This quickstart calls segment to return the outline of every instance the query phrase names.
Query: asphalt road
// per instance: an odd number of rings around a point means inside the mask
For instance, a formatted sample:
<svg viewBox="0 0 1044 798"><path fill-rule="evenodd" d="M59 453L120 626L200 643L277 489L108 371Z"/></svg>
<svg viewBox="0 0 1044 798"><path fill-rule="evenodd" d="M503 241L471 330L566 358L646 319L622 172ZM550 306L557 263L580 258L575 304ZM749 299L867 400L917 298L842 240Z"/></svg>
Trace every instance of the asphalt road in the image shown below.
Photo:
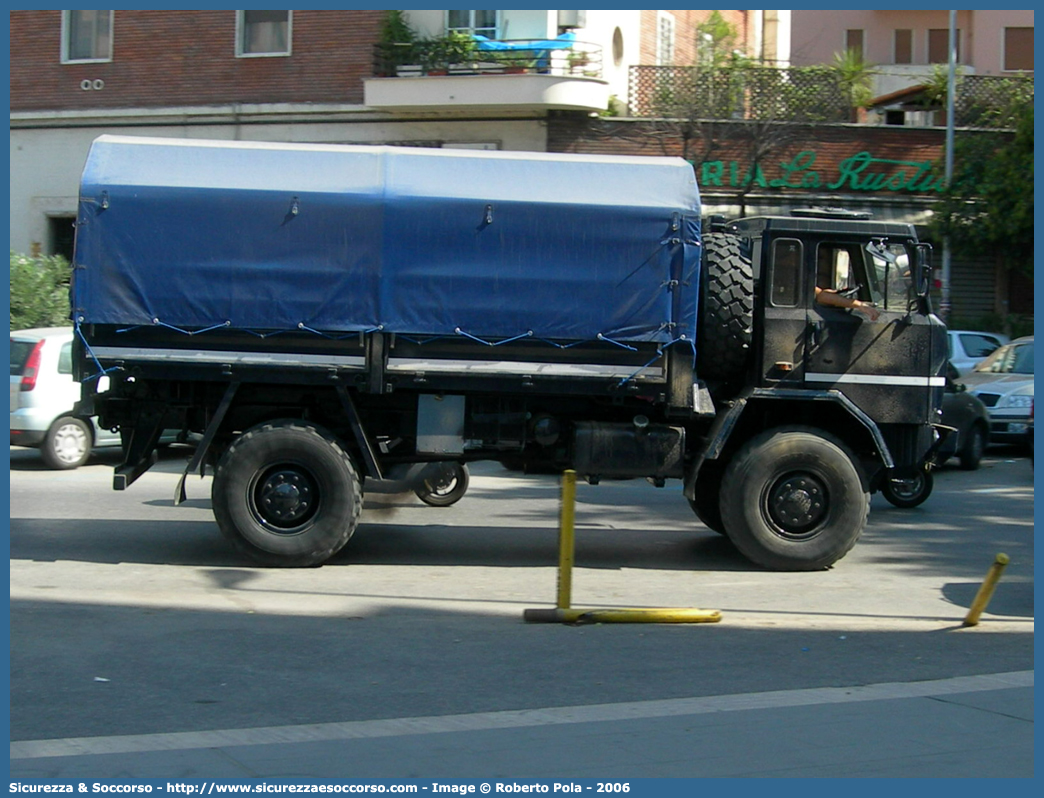
<svg viewBox="0 0 1044 798"><path fill-rule="evenodd" d="M641 481L579 485L573 599L575 607L695 607L722 610L720 624L613 624L578 626L524 623L524 608L553 607L556 595L558 483L555 477L516 474L494 465L475 465L470 492L453 508L430 508L412 496L370 495L359 530L344 551L321 569L261 569L239 559L220 536L210 514L209 479L189 478L187 504L172 507L175 485L188 453L176 448L126 492L111 491L112 454L74 472L47 472L34 451L11 448L11 740L238 728L426 716L926 680L1028 670L1033 668L1033 473L1028 459L992 449L976 473L946 467L937 473L934 495L920 508L899 511L875 495L869 527L854 551L826 572L770 573L749 564L722 538L696 523L677 486L659 490ZM996 552L1012 559L979 626L964 629L961 622Z"/></svg>

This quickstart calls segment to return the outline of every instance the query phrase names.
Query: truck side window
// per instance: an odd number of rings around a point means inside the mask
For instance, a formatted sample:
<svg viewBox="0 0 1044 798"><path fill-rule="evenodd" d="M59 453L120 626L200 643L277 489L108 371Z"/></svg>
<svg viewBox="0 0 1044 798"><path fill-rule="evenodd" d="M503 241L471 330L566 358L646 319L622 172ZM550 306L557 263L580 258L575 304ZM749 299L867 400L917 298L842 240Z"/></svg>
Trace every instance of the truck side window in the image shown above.
<svg viewBox="0 0 1044 798"><path fill-rule="evenodd" d="M900 244L886 244L884 258L871 252L871 286L875 301L879 306L889 310L906 311L914 295L911 274L911 258L905 247Z"/></svg>
<svg viewBox="0 0 1044 798"><path fill-rule="evenodd" d="M797 307L801 297L803 249L801 241L792 239L779 239L774 242L773 249L771 289L770 301L774 307Z"/></svg>

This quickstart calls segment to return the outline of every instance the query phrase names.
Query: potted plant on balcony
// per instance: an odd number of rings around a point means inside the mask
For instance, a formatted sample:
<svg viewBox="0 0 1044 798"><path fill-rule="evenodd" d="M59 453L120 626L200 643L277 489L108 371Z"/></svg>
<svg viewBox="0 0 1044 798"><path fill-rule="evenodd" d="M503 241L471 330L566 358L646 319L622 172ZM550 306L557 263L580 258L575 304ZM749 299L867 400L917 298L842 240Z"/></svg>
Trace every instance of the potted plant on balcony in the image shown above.
<svg viewBox="0 0 1044 798"><path fill-rule="evenodd" d="M420 74L421 68L417 50L418 36L409 24L403 11L399 10L388 10L383 19L378 40L377 76L404 76Z"/></svg>
<svg viewBox="0 0 1044 798"><path fill-rule="evenodd" d="M443 36L423 40L422 44L426 55L424 66L426 75L444 75L450 72L473 71L476 49L475 42L469 34L457 31L452 31Z"/></svg>

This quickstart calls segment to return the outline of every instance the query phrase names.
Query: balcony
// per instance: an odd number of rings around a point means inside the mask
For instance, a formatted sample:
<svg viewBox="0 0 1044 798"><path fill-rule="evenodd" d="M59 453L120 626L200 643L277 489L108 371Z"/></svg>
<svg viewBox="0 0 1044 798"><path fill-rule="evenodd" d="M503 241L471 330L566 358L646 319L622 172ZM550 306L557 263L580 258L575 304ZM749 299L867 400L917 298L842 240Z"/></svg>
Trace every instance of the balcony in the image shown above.
<svg viewBox="0 0 1044 798"><path fill-rule="evenodd" d="M602 52L600 47L565 36L548 40L491 40L476 36L468 40L459 37L402 44L379 44L374 47L374 78L364 79L364 103L371 108L393 111L457 110L471 112L505 112L538 113L552 110L605 111L609 101L609 84L602 79Z"/></svg>

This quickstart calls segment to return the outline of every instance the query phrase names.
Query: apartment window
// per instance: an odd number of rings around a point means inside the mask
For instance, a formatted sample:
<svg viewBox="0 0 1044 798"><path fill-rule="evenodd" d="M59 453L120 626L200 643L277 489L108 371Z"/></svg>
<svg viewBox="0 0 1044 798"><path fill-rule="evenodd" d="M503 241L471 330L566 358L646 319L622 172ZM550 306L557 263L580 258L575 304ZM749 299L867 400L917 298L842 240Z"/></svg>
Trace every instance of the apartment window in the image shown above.
<svg viewBox="0 0 1044 798"><path fill-rule="evenodd" d="M674 64L675 44L675 20L672 14L658 11L657 32L656 61L657 65L670 65Z"/></svg>
<svg viewBox="0 0 1044 798"><path fill-rule="evenodd" d="M491 39L498 39L498 12L494 10L448 10L447 15L447 32L473 33Z"/></svg>
<svg viewBox="0 0 1044 798"><path fill-rule="evenodd" d="M913 31L909 29L896 29L894 32L894 56L893 60L895 64L913 64Z"/></svg>
<svg viewBox="0 0 1044 798"><path fill-rule="evenodd" d="M1003 67L1004 71L1034 71L1034 29L1030 27L1004 28L1004 46Z"/></svg>
<svg viewBox="0 0 1044 798"><path fill-rule="evenodd" d="M852 52L861 59L864 57L864 31L861 29L847 29L845 36L845 49Z"/></svg>
<svg viewBox="0 0 1044 798"><path fill-rule="evenodd" d="M62 62L110 61L112 57L112 10L68 10L62 12Z"/></svg>
<svg viewBox="0 0 1044 798"><path fill-rule="evenodd" d="M292 12L287 10L248 10L237 12L237 56L285 56L291 53L291 30Z"/></svg>
<svg viewBox="0 0 1044 798"><path fill-rule="evenodd" d="M944 64L949 62L949 29L928 29L928 64ZM961 60L961 32L958 28L955 32L956 38L956 59L959 64Z"/></svg>

